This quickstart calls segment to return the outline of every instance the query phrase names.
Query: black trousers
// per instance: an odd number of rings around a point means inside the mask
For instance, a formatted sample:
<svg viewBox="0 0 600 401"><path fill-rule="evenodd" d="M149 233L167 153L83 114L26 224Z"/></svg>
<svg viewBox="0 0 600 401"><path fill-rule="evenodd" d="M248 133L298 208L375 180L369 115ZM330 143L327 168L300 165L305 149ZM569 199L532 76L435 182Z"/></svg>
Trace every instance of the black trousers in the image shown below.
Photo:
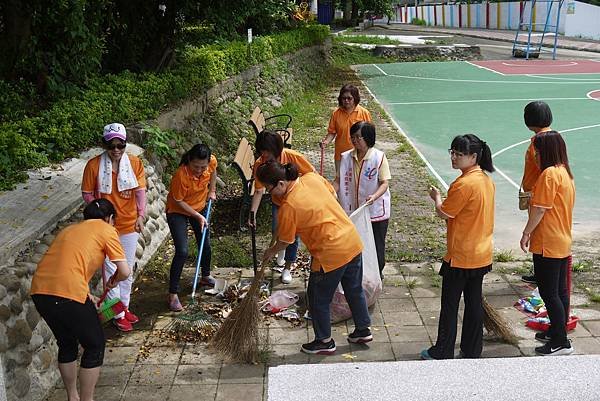
<svg viewBox="0 0 600 401"><path fill-rule="evenodd" d="M375 245L378 261L380 275L383 279L383 270L385 266L385 242L388 226L389 220L382 221L372 222L372 226L374 238Z"/></svg>
<svg viewBox="0 0 600 401"><path fill-rule="evenodd" d="M544 257L538 253L533 255L534 270L538 285L540 295L544 302L551 323L551 327L548 333L551 338L550 345L553 347L564 345L567 341L566 322L568 318L569 304L569 296L566 279L568 264L568 257L564 258L552 258Z"/></svg>
<svg viewBox="0 0 600 401"><path fill-rule="evenodd" d="M461 294L464 294L465 306L460 347L465 358L477 358L481 357L483 338L483 322L482 289L483 274L475 277L461 277L457 275L448 274L443 276L442 285L441 307L436 344L428 350L430 355L436 359L453 359L457 332L457 317Z"/></svg>
<svg viewBox="0 0 600 401"><path fill-rule="evenodd" d="M58 363L69 363L77 360L79 343L84 349L80 366L88 369L102 366L105 348L105 336L94 305L88 298L84 304L65 298L48 295L34 294L32 299L38 312L46 322L57 340L58 348Z"/></svg>

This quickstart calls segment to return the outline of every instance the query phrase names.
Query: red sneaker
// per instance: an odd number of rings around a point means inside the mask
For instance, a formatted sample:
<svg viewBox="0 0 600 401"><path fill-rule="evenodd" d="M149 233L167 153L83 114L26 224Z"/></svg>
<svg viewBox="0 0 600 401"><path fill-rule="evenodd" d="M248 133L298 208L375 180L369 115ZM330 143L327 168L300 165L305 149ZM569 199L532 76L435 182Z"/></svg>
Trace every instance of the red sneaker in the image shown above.
<svg viewBox="0 0 600 401"><path fill-rule="evenodd" d="M124 313L124 318L129 322L132 324L138 323L140 321L139 317L138 317L127 309L126 309Z"/></svg>
<svg viewBox="0 0 600 401"><path fill-rule="evenodd" d="M128 332L133 330L133 326L132 325L127 319L123 317L124 318L114 319L112 320L114 325L118 328L117 329L123 332Z"/></svg>

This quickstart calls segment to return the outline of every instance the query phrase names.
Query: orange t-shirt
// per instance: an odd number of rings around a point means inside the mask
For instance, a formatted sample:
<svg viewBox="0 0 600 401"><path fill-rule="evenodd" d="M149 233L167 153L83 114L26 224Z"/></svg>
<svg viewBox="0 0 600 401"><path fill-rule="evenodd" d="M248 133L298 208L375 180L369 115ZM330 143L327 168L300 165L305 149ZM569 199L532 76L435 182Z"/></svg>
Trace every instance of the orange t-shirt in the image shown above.
<svg viewBox="0 0 600 401"><path fill-rule="evenodd" d="M296 165L298 169L299 176L312 172L315 172L315 169L309 161L300 153L290 149L284 148L280 156L279 162L284 165L288 163L292 163ZM268 160L262 156L256 160L253 167L253 175L255 178L255 189L261 189L265 187L263 183L256 177L257 168ZM275 205L280 206L282 201L281 197L273 195L271 195L271 200Z"/></svg>
<svg viewBox="0 0 600 401"><path fill-rule="evenodd" d="M492 179L477 166L458 177L450 186L447 197L442 204L441 209L449 217L447 225L447 252L444 258L445 262L450 262L452 267L464 268L464 269L485 267L492 263L495 198L495 185Z"/></svg>
<svg viewBox="0 0 600 401"><path fill-rule="evenodd" d="M128 154L131 163L132 169L136 176L139 186L134 189L121 192L117 192L117 172L112 171L112 194L107 194L99 193L99 186L98 179L100 160L100 155L88 161L84 170L81 188L82 192L89 192L108 200L113 204L117 213L115 221L115 227L120 235L132 233L135 231L135 223L138 216L135 195L133 191L146 188L146 181L144 167L142 162L138 157Z"/></svg>
<svg viewBox="0 0 600 401"><path fill-rule="evenodd" d="M353 146L350 139L350 128L354 123L364 121L371 122L371 116L369 111L358 104L351 113L346 112L344 108L338 107L333 113L330 119L327 131L330 134L336 134L335 141L335 160L341 160L341 153L353 149Z"/></svg>
<svg viewBox="0 0 600 401"><path fill-rule="evenodd" d="M278 211L278 240L287 243L293 243L296 235L300 236L313 258L311 270L319 272L321 268L326 272L336 270L349 262L361 252L363 248L361 239L353 224L340 205L335 197L333 188L326 179L315 173L307 173L295 181L288 190Z"/></svg>
<svg viewBox="0 0 600 401"><path fill-rule="evenodd" d="M551 128L543 128L535 135L531 137L530 142L525 154L525 158L524 171L522 181L522 187L525 192L533 191L536 182L541 173L541 170L536 161L535 150L533 142L537 135L551 130Z"/></svg>
<svg viewBox="0 0 600 401"><path fill-rule="evenodd" d="M89 290L88 284L94 274L102 265L106 256L112 261L127 261L116 228L100 219L91 219L68 226L59 233L44 256L39 263L32 279L30 295L40 294L57 296L73 300L80 303L85 303Z"/></svg>
<svg viewBox="0 0 600 401"><path fill-rule="evenodd" d="M543 218L531 234L529 251L550 258L564 258L571 254L572 237L571 233L572 223L572 215L575 199L575 189L574 182L563 165L549 167L543 170L535 185L535 191L531 200L532 206L546 209Z"/></svg>
<svg viewBox="0 0 600 401"><path fill-rule="evenodd" d="M186 165L179 166L172 179L167 199L166 209L167 213L176 213L186 215L190 214L179 206L176 201L183 201L198 212L204 209L207 201L211 176L216 172L217 166L217 158L212 154L210 160L208 167L199 178L191 173Z"/></svg>

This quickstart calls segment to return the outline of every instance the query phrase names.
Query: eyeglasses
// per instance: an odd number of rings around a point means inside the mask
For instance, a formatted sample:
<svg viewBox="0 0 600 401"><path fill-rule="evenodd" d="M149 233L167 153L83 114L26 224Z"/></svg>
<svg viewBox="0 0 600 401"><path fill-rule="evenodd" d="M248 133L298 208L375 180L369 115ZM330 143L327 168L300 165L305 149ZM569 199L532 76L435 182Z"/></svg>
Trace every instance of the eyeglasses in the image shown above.
<svg viewBox="0 0 600 401"><path fill-rule="evenodd" d="M127 144L125 143L109 143L105 145L108 150L113 150L117 149L122 150L126 148Z"/></svg>
<svg viewBox="0 0 600 401"><path fill-rule="evenodd" d="M465 154L460 152L458 152L452 149L448 149L448 152L451 158L452 157L458 158L464 156L465 156Z"/></svg>

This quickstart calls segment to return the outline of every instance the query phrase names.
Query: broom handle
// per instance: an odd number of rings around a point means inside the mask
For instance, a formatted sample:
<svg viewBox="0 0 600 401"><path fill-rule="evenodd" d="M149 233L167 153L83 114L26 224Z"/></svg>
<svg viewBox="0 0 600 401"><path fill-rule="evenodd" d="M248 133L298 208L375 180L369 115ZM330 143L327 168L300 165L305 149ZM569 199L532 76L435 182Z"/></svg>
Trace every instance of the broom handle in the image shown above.
<svg viewBox="0 0 600 401"><path fill-rule="evenodd" d="M200 270L200 263L207 231L209 223L211 209L212 203L212 199L209 199L207 209L206 219L206 223L204 227L203 227L201 240L198 251L198 255L196 265L195 275L193 285L193 290L191 295L192 299L195 297L197 286L198 278Z"/></svg>
<svg viewBox="0 0 600 401"><path fill-rule="evenodd" d="M257 258L256 237L256 228L254 224L255 224L255 213L252 211L250 211L250 218L253 224L250 226L251 232L252 256L253 256L253 266L254 276L256 276L257 270Z"/></svg>
<svg viewBox="0 0 600 401"><path fill-rule="evenodd" d="M572 279L571 275L572 269L572 256L571 254L568 258L567 263L567 275L566 277L567 281L567 285L569 306L567 312L566 320L568 323L570 316L570 314L571 304L570 304Z"/></svg>
<svg viewBox="0 0 600 401"><path fill-rule="evenodd" d="M325 144L324 146L323 142L320 142L320 175L323 176L324 166L324 150Z"/></svg>

